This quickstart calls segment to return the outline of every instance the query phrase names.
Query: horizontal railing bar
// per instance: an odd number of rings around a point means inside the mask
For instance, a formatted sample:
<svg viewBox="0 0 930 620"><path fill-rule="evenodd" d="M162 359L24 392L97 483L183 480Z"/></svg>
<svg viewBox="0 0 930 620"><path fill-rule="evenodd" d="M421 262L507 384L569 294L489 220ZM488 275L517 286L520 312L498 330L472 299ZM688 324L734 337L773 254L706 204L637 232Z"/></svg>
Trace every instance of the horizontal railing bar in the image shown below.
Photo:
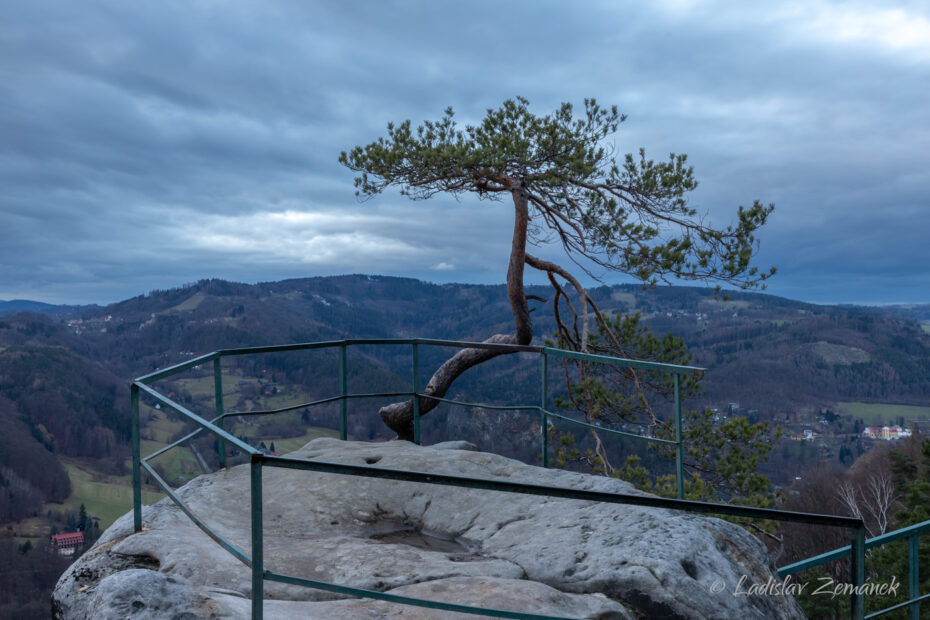
<svg viewBox="0 0 930 620"><path fill-rule="evenodd" d="M180 439L160 449L154 453L146 457L141 460L146 462L157 457L192 438L204 430L203 428L199 428Z"/></svg>
<svg viewBox="0 0 930 620"><path fill-rule="evenodd" d="M481 403L474 403L439 397L422 393L417 395L425 399L438 401L444 403L452 404L461 406L482 408L492 410L533 410L537 411L540 409L539 405L493 405Z"/></svg>
<svg viewBox="0 0 930 620"><path fill-rule="evenodd" d="M533 352L542 352L542 347L527 345L518 345L487 343L477 343L462 341L455 341L413 338L409 339L391 338L374 338L370 339L350 339L309 343L301 343L217 350L216 354L223 356L258 354L348 346L365 345L401 345L424 344L438 346L451 346L459 348L472 348Z"/></svg>
<svg viewBox="0 0 930 620"><path fill-rule="evenodd" d="M169 367L138 377L135 381L146 384L153 382L178 373L198 365L214 360L219 356L219 352L215 351Z"/></svg>
<svg viewBox="0 0 930 620"><path fill-rule="evenodd" d="M255 347L248 347L216 350L216 352L220 357L270 353L294 351L299 350L308 350L324 348L337 347L343 345L346 341L321 341L323 342L303 343L296 343L281 345L275 345Z"/></svg>
<svg viewBox="0 0 930 620"><path fill-rule="evenodd" d="M411 339L381 338L372 339L351 339L306 343L225 349L221 349L196 359L138 378L144 382L153 381L218 357L260 354L361 345L408 345L415 344L516 352L544 353L553 356L613 365L681 374L690 374L703 373L706 369L699 367L667 364L570 351L533 345L522 345L415 338Z"/></svg>
<svg viewBox="0 0 930 620"><path fill-rule="evenodd" d="M492 350L498 350L514 352L522 352L541 353L544 347L533 345L522 345L499 343L473 342L465 341L456 341L440 339L424 339L418 338L414 340L416 344L435 346Z"/></svg>
<svg viewBox="0 0 930 620"><path fill-rule="evenodd" d="M385 397L413 396L413 392L395 392L391 393L372 393L350 394L343 396L336 396L271 410L243 411L232 411L223 413L223 417L236 417L250 415L265 415L285 412L327 403L339 401L343 399ZM418 396L425 399L461 406L482 408L492 410L541 411L541 407L537 405L494 405L483 403L477 403L439 397L419 392ZM598 425L594 425L546 410L547 415L578 425L596 430L641 440L677 445L676 441L643 436Z"/></svg>
<svg viewBox="0 0 930 620"><path fill-rule="evenodd" d="M778 575L782 577L815 567L825 563L845 558L851 554L851 544L795 563L787 565L778 569ZM930 520L919 523L866 540L865 545L866 550L922 533L930 529Z"/></svg>
<svg viewBox="0 0 930 620"><path fill-rule="evenodd" d="M546 411L547 416L557 418L574 424L593 429L597 431L602 431L614 434L626 436L636 439L668 444L677 445L676 441L644 436L608 428L573 419L566 416Z"/></svg>
<svg viewBox="0 0 930 620"><path fill-rule="evenodd" d="M259 451L252 447L208 421L195 414L181 405L162 395L152 388L135 380L133 383L141 390L156 400L170 407L176 411L187 417L196 424L230 442L245 453L252 454L257 454Z"/></svg>
<svg viewBox="0 0 930 620"><path fill-rule="evenodd" d="M265 415L285 412L338 401L345 399L362 398L412 396L412 392L401 392L371 393L350 394L343 396L335 396L272 410L240 411L232 411L223 413L223 417L238 417L250 415Z"/></svg>
<svg viewBox="0 0 930 620"><path fill-rule="evenodd" d="M887 613L910 606L910 605L926 599L930 598L930 594L926 594L921 596L872 613L864 617L864 620L870 620L868 619L879 617Z"/></svg>
<svg viewBox="0 0 930 620"><path fill-rule="evenodd" d="M235 545L214 532L187 507L174 492L170 487L147 462L140 462L141 466L156 480L168 496L204 533L247 566L251 567L251 557L247 555Z"/></svg>
<svg viewBox="0 0 930 620"><path fill-rule="evenodd" d="M341 400L343 396L336 396L317 400L270 410L244 411L225 411L222 417L237 417L251 415L266 415L286 412Z"/></svg>
<svg viewBox="0 0 930 620"><path fill-rule="evenodd" d="M312 588L346 595L380 600L388 602L469 614L504 618L542 620L572 620L561 616L550 616L470 606L409 597L382 592L340 585L264 571L263 575L264 579L294 585Z"/></svg>
<svg viewBox="0 0 930 620"><path fill-rule="evenodd" d="M917 535L926 531L930 530L930 520L929 520L886 533L866 541L866 548L883 545L887 543L907 538L913 535Z"/></svg>
<svg viewBox="0 0 930 620"><path fill-rule="evenodd" d="M335 396L327 398L271 410L243 411L231 411L223 413L223 417L236 417L250 415L266 415L280 413L338 401L343 399L385 397L413 396L413 392L395 392L391 393L373 393L351 394L344 396ZM534 411L539 412L542 408L538 405L493 405L485 403L477 403L439 397L419 392L418 396L425 399L461 406L482 408L492 410ZM547 416L554 417L578 425L600 431L646 441L676 445L675 441L639 435L577 420L546 410Z"/></svg>
<svg viewBox="0 0 930 620"><path fill-rule="evenodd" d="M414 471L408 471L357 465L298 459L287 457L265 455L258 453L251 456L252 461L259 461L268 466L282 468L433 484L588 501L631 505L742 517L796 522L827 526L853 528L862 527L862 520L857 518L806 513L790 512L774 509L750 507L657 497L555 487Z"/></svg>
<svg viewBox="0 0 930 620"><path fill-rule="evenodd" d="M350 394L345 396L346 399L361 398L393 397L408 396L412 398L414 394L412 391L405 391L401 392L375 393L366 393ZM336 398L342 398L341 396Z"/></svg>
<svg viewBox="0 0 930 620"><path fill-rule="evenodd" d="M596 430L618 435L626 436L636 439L668 444L677 445L676 441L649 437L596 425L577 420L546 410L545 411L547 416L557 418L578 425ZM539 412L544 410L538 405L522 405L512 406L492 405L460 401L452 399L448 399L420 393L420 397L441 402L463 406L486 408L490 410L519 410L534 411Z"/></svg>
<svg viewBox="0 0 930 620"><path fill-rule="evenodd" d="M833 561L839 560L851 555L851 545L845 547L836 549L792 564L787 565L777 569L777 573L779 577L784 577Z"/></svg>
<svg viewBox="0 0 930 620"><path fill-rule="evenodd" d="M175 447L192 438L204 430L203 428L199 428L194 431L157 451L149 456L141 458L144 462L155 458ZM214 424L224 416L220 416L209 421Z"/></svg>
<svg viewBox="0 0 930 620"><path fill-rule="evenodd" d="M699 367L687 366L620 358L603 355L577 352L546 347L542 350L548 355L585 361L601 363L618 366L660 371L676 374L693 374L704 373L706 369Z"/></svg>

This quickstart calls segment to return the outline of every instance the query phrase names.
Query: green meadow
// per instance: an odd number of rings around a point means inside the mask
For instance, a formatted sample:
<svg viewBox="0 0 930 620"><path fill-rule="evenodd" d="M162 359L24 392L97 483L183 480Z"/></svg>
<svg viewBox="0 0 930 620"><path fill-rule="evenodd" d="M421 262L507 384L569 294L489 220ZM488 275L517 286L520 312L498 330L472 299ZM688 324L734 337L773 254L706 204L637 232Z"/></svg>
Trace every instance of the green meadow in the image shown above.
<svg viewBox="0 0 930 620"><path fill-rule="evenodd" d="M63 503L46 503L43 510L77 511L83 503L88 514L98 518L101 531L132 508L132 488L131 475L117 477L101 475L90 468L87 460L62 459L72 485L72 495ZM142 489L142 502L147 505L157 502L163 495L153 491Z"/></svg>
<svg viewBox="0 0 930 620"><path fill-rule="evenodd" d="M868 425L891 424L899 417L907 419L930 419L930 407L879 403L845 402L838 402L839 412L861 418Z"/></svg>
<svg viewBox="0 0 930 620"><path fill-rule="evenodd" d="M258 445L259 442L264 442L269 449L272 442L275 444L275 451L281 454L286 454L302 447L311 440L321 437L330 437L339 438L339 432L335 430L320 428L310 428L301 436L285 438L254 438L256 432L252 429L246 429L240 433L237 429L237 434L243 437L252 445Z"/></svg>
<svg viewBox="0 0 930 620"><path fill-rule="evenodd" d="M105 475L95 470L93 459L78 459L65 457L61 459L72 484L72 495L62 503L45 503L43 511L78 511L81 504L85 506L87 513L98 518L101 530L109 527L114 521L132 508L132 485L131 474L120 476ZM179 420L172 420L164 411L146 408L149 415L141 430L141 448L143 457L149 455L166 446L184 430L184 424ZM160 465L170 481L189 480L203 473L198 461L190 447L178 446L149 462ZM248 426L236 429L236 434L244 437L255 446L262 440L269 447L274 441L276 451L282 454L296 450L315 438L322 437L338 437L338 431L312 427L298 437L278 438L258 437L261 433L259 428ZM46 521L42 515L23 521L18 529L25 537L46 536L48 528ZM142 491L142 504L152 504L164 497L163 493L144 487Z"/></svg>

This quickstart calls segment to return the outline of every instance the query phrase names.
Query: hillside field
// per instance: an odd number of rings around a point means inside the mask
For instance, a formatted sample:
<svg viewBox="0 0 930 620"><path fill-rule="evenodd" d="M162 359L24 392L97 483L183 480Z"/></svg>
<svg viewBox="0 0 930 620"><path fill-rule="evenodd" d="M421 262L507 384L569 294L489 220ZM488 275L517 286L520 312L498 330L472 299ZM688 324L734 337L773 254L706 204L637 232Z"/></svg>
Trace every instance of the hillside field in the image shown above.
<svg viewBox="0 0 930 620"><path fill-rule="evenodd" d="M44 510L77 511L80 505L84 504L88 514L100 519L99 523L101 530L110 526L114 521L132 508L132 485L131 474L118 477L102 475L90 469L85 460L69 459L62 459L72 484L72 495L63 503L48 503L43 506ZM160 500L164 494L142 489L142 504L151 504Z"/></svg>
<svg viewBox="0 0 930 620"><path fill-rule="evenodd" d="M861 418L868 425L891 424L899 417L903 417L905 420L918 419L930 419L930 407L877 403L849 402L838 402L839 412Z"/></svg>

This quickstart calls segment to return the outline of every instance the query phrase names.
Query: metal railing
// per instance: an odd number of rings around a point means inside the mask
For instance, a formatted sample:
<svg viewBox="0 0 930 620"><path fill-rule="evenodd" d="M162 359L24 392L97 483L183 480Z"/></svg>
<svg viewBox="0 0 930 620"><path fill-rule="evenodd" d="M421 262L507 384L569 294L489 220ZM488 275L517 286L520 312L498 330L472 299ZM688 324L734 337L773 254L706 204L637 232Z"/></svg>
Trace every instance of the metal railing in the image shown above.
<svg viewBox="0 0 930 620"><path fill-rule="evenodd" d="M864 541L864 550L877 548L889 543L901 540L907 540L908 552L908 600L865 615L864 619L876 618L896 610L907 608L910 620L920 620L921 601L930 599L930 594L920 595L919 560L919 546L918 537L922 533L930 530L930 520L896 530ZM851 555L852 549L849 545L782 567L778 569L778 575L783 578L831 562L843 559Z"/></svg>
<svg viewBox="0 0 930 620"><path fill-rule="evenodd" d="M785 521L851 529L851 580L857 587L851 598L853 618L863 618L863 596L858 586L864 583L865 530L862 520L857 518L803 513L683 500L683 462L681 377L703 371L699 368L594 355L545 347L418 339L358 339L221 350L136 378L130 385L132 420L134 531L142 530L141 473L144 469L191 521L228 552L252 570L252 618L263 618L264 581L268 580L319 589L336 593L442 610L506 618L552 618L546 616L418 599L317 581L272 572L263 567L262 472L264 466L320 472L580 500L653 507L744 518ZM455 404L501 410L534 410L540 413L543 466L548 466L548 424L551 417L603 432L676 446L677 499L582 490L419 472L306 460L264 454L223 429L226 417L275 414L338 401L341 439L347 439L347 403L348 399L409 396L413 399L414 440L420 442L420 398ZM584 423L548 410L547 358L556 357L674 374L675 441L643 436ZM148 462L194 437L205 430L217 437L219 466L225 467L227 443L250 457L250 483L251 555L213 531L200 517L192 512ZM508 353L527 352L541 355L541 404L504 406L470 403L435 397L419 391L419 349L420 345L498 350ZM264 411L224 412L221 360L226 357L328 348L339 347L339 395ZM347 348L356 345L408 345L412 347L413 377L412 391L350 394L347 388ZM150 384L209 362L213 362L216 417L209 421L155 390ZM141 457L140 427L140 394L145 394L157 403L174 410L199 428L147 457Z"/></svg>

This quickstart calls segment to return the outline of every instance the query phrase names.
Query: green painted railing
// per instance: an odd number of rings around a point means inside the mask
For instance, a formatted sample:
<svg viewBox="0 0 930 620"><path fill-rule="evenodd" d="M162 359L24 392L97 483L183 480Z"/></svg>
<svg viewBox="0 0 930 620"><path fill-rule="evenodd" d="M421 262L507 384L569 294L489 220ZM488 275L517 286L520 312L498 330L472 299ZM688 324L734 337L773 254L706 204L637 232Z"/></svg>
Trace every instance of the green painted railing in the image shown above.
<svg viewBox="0 0 930 620"><path fill-rule="evenodd" d="M142 530L141 473L144 469L169 497L203 532L252 570L252 619L263 618L264 580L309 587L341 594L442 610L504 618L552 618L545 616L412 598L278 574L264 569L263 552L262 470L264 466L311 471L589 501L643 506L756 519L786 521L851 529L852 581L857 587L864 583L865 528L861 519L683 500L683 464L681 376L704 371L699 368L609 357L543 347L419 339L356 339L336 341L220 350L137 378L131 384L134 529ZM429 473L296 459L265 454L225 431L223 422L226 417L275 414L339 401L340 437L347 439L347 404L348 399L376 397L412 397L414 405L414 438L420 443L419 398L428 398L442 402L500 410L536 410L540 413L543 466L548 466L548 418L555 418L598 431L675 445L678 499L589 491ZM549 356L669 373L674 375L675 441L651 438L584 423L547 410L547 366ZM250 457L251 529L251 555L218 534L186 506L148 461L195 437L204 430L217 437L220 466L225 466L227 443ZM541 355L541 404L505 406L463 402L430 396L419 391L419 347L423 345L536 353ZM329 348L339 347L339 395L275 409L243 412L224 412L221 360L225 357ZM356 345L408 345L412 347L413 375L412 392L349 394L347 387L347 348ZM209 421L158 392L150 384L213 361L216 417ZM147 457L140 456L140 393L180 414L199 428ZM861 592L852 596L852 618L863 618L863 598Z"/></svg>
<svg viewBox="0 0 930 620"><path fill-rule="evenodd" d="M440 402L496 410L523 410L540 412L540 435L542 465L548 467L548 425L552 418L610 435L623 436L655 443L674 445L676 450L676 480L678 499L684 498L681 376L703 373L703 368L644 361L568 351L547 347L463 342L429 339L351 339L347 340L221 350L139 377L136 381L146 385L209 362L213 362L216 417L214 421L221 430L227 417L276 414L338 401L340 409L340 438L347 439L347 401L351 399L379 397L413 397L414 419L414 442L420 443L420 399L428 399ZM645 436L583 422L548 410L548 360L551 357L673 374L675 440ZM421 393L419 387L420 372L419 350L421 345L537 353L541 358L541 405L494 405L452 400ZM221 360L225 357L332 348L339 348L339 395L331 397L275 409L243 412L224 412ZM412 390L407 392L349 394L347 388L347 348L360 345L410 345L412 357ZM220 466L225 466L225 443L221 436L219 442Z"/></svg>
<svg viewBox="0 0 930 620"><path fill-rule="evenodd" d="M921 601L930 599L930 594L919 595L920 582L919 575L919 535L930 530L930 520L897 530L864 541L864 549L867 550L900 540L907 540L908 548L908 600L866 615L865 619L876 618L896 610L907 608L910 620L920 620ZM851 555L852 550L849 545L783 567L778 569L778 575L783 578L827 563L843 559Z"/></svg>

